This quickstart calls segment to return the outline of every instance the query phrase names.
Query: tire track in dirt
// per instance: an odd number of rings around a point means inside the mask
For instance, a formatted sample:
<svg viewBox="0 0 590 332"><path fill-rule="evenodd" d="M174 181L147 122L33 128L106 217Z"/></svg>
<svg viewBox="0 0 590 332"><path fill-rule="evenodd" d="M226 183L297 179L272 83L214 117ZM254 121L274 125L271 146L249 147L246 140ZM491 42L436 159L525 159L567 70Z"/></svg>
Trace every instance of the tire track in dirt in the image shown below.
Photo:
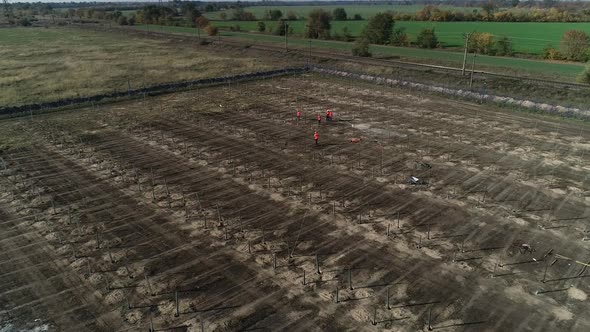
<svg viewBox="0 0 590 332"><path fill-rule="evenodd" d="M241 267L234 262L225 254L219 253L217 248L217 252L216 256L206 255L207 260L200 260L199 266L199 270L208 271L217 266L223 266L231 263L231 273L226 272L224 268L219 268L217 273L225 277L222 281L224 288L232 285L231 280L240 281L240 275L247 275L254 276L258 273L248 273L252 269ZM164 228L155 224L148 224L142 223L143 219L141 219L135 222L141 224L142 230L149 233L144 236L156 241L151 244L159 247L163 250L170 248L181 247L186 246L184 239L179 241L176 237L177 232ZM203 252L196 252L199 250L205 250L210 244L204 238L197 241L188 243L194 249L189 251L183 251L183 260L189 261L197 259L197 257L203 257ZM77 183L100 183L97 179L93 178L88 175L84 175L84 171L69 162L64 162L67 166L67 174L76 174L76 177L83 178ZM248 291L249 288L256 289L261 287L252 287L256 282L255 278L246 285L238 288L238 299L249 293L253 297L257 297L253 291ZM133 204L129 199L125 200L122 194L118 201L118 206L125 206L133 210ZM113 189L108 189L103 185L99 185L92 189L96 190L98 186L105 192L113 192ZM224 303L221 300L217 301L209 296L207 303ZM52 162L60 159L55 155L48 153ZM51 167L46 167L43 171L53 171L59 174L59 169L51 169ZM35 157L42 160L40 151L35 151ZM162 260L166 261L165 265L170 263L169 258L163 257ZM217 283L213 283L207 286L218 288ZM226 296L226 300L232 301L237 299ZM67 197L71 204L74 197ZM262 290L270 291L269 287L263 287ZM158 257L147 257L152 261ZM70 178L70 182L75 182L75 179ZM165 241L157 240L162 237ZM162 247L166 242L170 244ZM280 297L280 294L272 296ZM46 182L45 185L51 185Z"/></svg>
<svg viewBox="0 0 590 332"><path fill-rule="evenodd" d="M0 255L3 261L0 265L0 271L18 271L18 276L8 273L1 273L0 280L2 287L0 298L0 317L4 317L3 324L9 323L18 328L34 328L47 324L51 327L63 329L76 329L93 330L112 329L116 328L98 315L102 308L101 304L93 303L94 297L87 287L80 285L80 279L74 274L65 272L60 259L48 250L48 243L37 234L27 234L27 241L40 241L45 246L23 247L21 241L13 241L13 237L3 231L8 226L21 228L14 220L18 218L8 213L4 202L0 202L0 239ZM15 281L19 282L21 288L15 288ZM10 254L6 254L8 250L12 250Z"/></svg>

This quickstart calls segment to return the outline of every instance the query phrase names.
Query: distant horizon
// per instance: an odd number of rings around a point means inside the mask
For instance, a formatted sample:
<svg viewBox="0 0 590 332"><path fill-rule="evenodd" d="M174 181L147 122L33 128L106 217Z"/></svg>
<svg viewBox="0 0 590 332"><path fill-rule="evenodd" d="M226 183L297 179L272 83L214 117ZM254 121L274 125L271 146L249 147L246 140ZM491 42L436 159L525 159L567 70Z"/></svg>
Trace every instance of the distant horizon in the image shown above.
<svg viewBox="0 0 590 332"><path fill-rule="evenodd" d="M159 2L159 0L129 0L125 1L109 0L99 0L77 1L51 0L42 1L32 0L25 0L11 1L9 0L9 3L39 3L37 2L46 3L91 3L95 2L114 3L132 3L155 2ZM316 0L319 2L365 2L369 3L376 1L366 0ZM238 2L238 0L196 0L194 1L207 2ZM278 2L312 2L315 0L275 0ZM406 0L377 0L377 2L393 1L394 2L402 2ZM261 2L264 0L244 0L243 2ZM163 2L174 2L171 0L163 0ZM437 0L440 1L445 1L443 0Z"/></svg>
<svg viewBox="0 0 590 332"><path fill-rule="evenodd" d="M109 0L66 1L62 0L47 0L43 1L33 0L16 0L18 1L9 0L8 4L19 3L71 3L75 4L82 3L140 3L152 2L157 3L161 0L130 0L125 1ZM376 2L403 2L407 0L378 0L374 1L370 0L317 0L317 2L355 2L362 6L365 1L367 5ZM313 0L276 0L276 2L282 2L287 3L291 2L295 3L300 2L316 2ZM193 1L208 2L238 2L238 0L195 0ZM556 0L556 2L590 2L590 0ZM265 0L245 0L241 2L262 2ZM442 2L446 0L431 0L437 3L437 1ZM172 2L172 0L162 0L164 2ZM532 0L536 2L542 2L542 0ZM181 0L181 2L188 1L192 1L190 0ZM520 0L522 3L528 0ZM486 1L484 0L473 0L476 1Z"/></svg>
<svg viewBox="0 0 590 332"><path fill-rule="evenodd" d="M136 3L155 2L159 2L159 0L129 0L125 1L109 0L99 0L77 1L51 0L40 1L34 0L23 0L13 1L9 0L8 3L78 3ZM389 1L396 2L403 2L406 0L378 0L374 1L368 0L317 0L317 2L355 2L360 3L365 2L369 4L373 2L385 2ZM194 1L207 2L238 2L238 0L196 0ZM314 0L275 0L278 2L314 2ZM261 2L264 0L245 0L244 2ZM573 0L557 0L557 2L576 2ZM576 0L582 2L586 2L590 1L590 0ZM172 0L163 0L163 2L172 2ZM432 0L435 1L446 1L444 0ZM540 2L543 0L535 0L534 1Z"/></svg>
<svg viewBox="0 0 590 332"><path fill-rule="evenodd" d="M31 0L24 0L14 1L8 0L9 3L72 3L135 3L155 2L159 2L159 0L129 0L125 1L109 0L99 0L77 1L50 0L43 1ZM365 2L369 3L374 1L368 0L318 0L318 2ZM238 2L238 0L196 0L194 1L207 2ZM279 2L312 2L315 0L276 0ZM244 2L261 2L264 0L245 0ZM402 2L406 0L376 0L379 1L387 1ZM161 0L164 2L172 2L172 0ZM443 0L437 0L440 1L445 1Z"/></svg>
<svg viewBox="0 0 590 332"><path fill-rule="evenodd" d="M95 2L106 3L132 3L155 2L159 2L159 0L129 0L125 1L109 0L99 0L77 1L50 0L43 1L29 0L9 1L9 3L39 3L37 2L46 3L91 3ZM319 2L338 2L365 2L369 3L375 1L367 0L316 0ZM194 1L207 2L238 2L238 0L196 0ZM277 2L312 2L315 0L277 0ZM406 0L376 0L379 2L386 1L402 2ZM261 2L264 0L245 0L244 2ZM172 0L163 0L163 2L172 2ZM440 1L445 1L443 0L437 0Z"/></svg>

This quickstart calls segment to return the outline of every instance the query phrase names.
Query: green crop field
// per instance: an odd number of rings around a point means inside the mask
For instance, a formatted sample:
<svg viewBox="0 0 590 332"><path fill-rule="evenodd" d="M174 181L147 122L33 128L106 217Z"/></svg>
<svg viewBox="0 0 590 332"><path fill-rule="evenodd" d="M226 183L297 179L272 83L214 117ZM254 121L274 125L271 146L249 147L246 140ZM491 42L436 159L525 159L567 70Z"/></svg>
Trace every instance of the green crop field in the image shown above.
<svg viewBox="0 0 590 332"><path fill-rule="evenodd" d="M573 82L575 78L584 68L583 64L567 63L561 63L506 57L478 56L476 61L478 68L492 71L546 78ZM371 51L378 56L395 56L405 60L459 67L462 63L464 53L439 50L429 50L413 48L371 45ZM237 38L254 43L260 42L267 43L284 43L284 37L270 35L227 31L221 34L225 37ZM312 48L323 48L343 51L349 53L354 43L339 42L335 41L312 40ZM135 26L138 29L157 31L195 35L195 29L182 27L148 26ZM309 45L307 39L297 38L289 38L289 44L293 46L305 47Z"/></svg>
<svg viewBox="0 0 590 332"><path fill-rule="evenodd" d="M121 12L123 16L129 17L133 15L136 15L138 10L122 10Z"/></svg>
<svg viewBox="0 0 590 332"><path fill-rule="evenodd" d="M293 11L297 16L306 17L311 10L318 9L322 9L331 12L336 8L345 8L347 14L351 17L355 14L360 14L363 18L367 18L380 12L391 11L409 13L414 13L425 6L419 5L327 5L329 6L324 5L320 6L259 6L245 7L244 10L251 12L259 19L263 18L266 11L270 9L280 9L285 16L289 11ZM440 9L459 11L466 11L480 10L480 8L476 7L439 6ZM225 12L228 18L231 18L232 10L227 10L225 11L220 11L205 13L205 17L212 19L220 19L220 13Z"/></svg>
<svg viewBox="0 0 590 332"><path fill-rule="evenodd" d="M491 33L498 36L506 36L512 39L515 52L530 54L540 54L543 48L549 45L559 47L560 41L564 32L571 29L582 30L590 34L590 23L538 23L534 22L516 23L482 22L428 22L403 21L394 23L396 27L405 27L412 41L422 28L433 27L441 43L446 47L461 47L464 41L463 34L474 31ZM366 24L366 21L332 21L332 32L341 33L346 26L353 36L358 36ZM213 24L223 28L239 25L242 31L257 31L257 22L249 21L217 21ZM289 23L295 35L302 35L305 29L306 21L293 21ZM266 25L275 29L277 22L271 21L265 21Z"/></svg>
<svg viewBox="0 0 590 332"><path fill-rule="evenodd" d="M73 28L1 28L0 34L0 105L7 106L81 96L127 89L128 79L132 87L167 82L255 71L259 69L272 68L270 63L244 56L240 57L197 49L192 44L181 44L163 40L145 38L118 33L98 32Z"/></svg>

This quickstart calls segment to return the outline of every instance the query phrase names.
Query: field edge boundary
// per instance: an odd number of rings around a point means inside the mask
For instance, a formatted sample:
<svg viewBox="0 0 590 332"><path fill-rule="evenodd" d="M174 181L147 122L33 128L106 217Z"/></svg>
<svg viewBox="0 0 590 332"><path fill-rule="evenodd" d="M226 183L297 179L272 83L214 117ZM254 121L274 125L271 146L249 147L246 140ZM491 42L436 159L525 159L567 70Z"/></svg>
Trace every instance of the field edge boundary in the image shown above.
<svg viewBox="0 0 590 332"><path fill-rule="evenodd" d="M49 102L35 103L16 106L0 107L0 118L25 116L30 115L65 109L72 107L78 107L90 104L112 102L126 100L144 96L152 96L161 94L221 85L289 75L294 75L306 72L310 68L306 67L293 67L226 76L217 77L186 81L157 84L137 89L130 89L126 91L107 93L90 96L62 99Z"/></svg>
<svg viewBox="0 0 590 332"><path fill-rule="evenodd" d="M487 94L461 89L453 89L439 86L413 82L405 80L392 78L364 73L332 68L324 66L312 65L310 71L321 74L349 78L359 80L372 82L380 85L405 87L418 90L441 94L447 96L455 97L466 100L476 101L480 103L489 102L501 106L516 107L526 109L532 111L537 111L566 118L574 118L584 120L590 120L590 110L585 110L578 108L542 103L509 97Z"/></svg>

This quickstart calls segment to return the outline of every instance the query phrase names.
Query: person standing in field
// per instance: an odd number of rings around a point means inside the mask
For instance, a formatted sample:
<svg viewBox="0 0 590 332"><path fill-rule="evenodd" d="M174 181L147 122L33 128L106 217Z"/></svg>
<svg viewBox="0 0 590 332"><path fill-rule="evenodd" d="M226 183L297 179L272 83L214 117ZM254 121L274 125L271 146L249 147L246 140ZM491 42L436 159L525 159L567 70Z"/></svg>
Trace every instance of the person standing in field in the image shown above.
<svg viewBox="0 0 590 332"><path fill-rule="evenodd" d="M330 121L333 121L334 114L332 110L331 111L330 109L329 114Z"/></svg>
<svg viewBox="0 0 590 332"><path fill-rule="evenodd" d="M301 118L301 111L297 110L299 111L296 112L297 122L299 122Z"/></svg>
<svg viewBox="0 0 590 332"><path fill-rule="evenodd" d="M321 119L321 114L318 113L317 117L318 125L321 125L321 121L322 117Z"/></svg>
<svg viewBox="0 0 590 332"><path fill-rule="evenodd" d="M331 119L330 115L331 111L329 110L330 109L326 110L326 119L329 123L331 120Z"/></svg>
<svg viewBox="0 0 590 332"><path fill-rule="evenodd" d="M314 135L315 145L319 145L319 134L316 130L314 133Z"/></svg>

